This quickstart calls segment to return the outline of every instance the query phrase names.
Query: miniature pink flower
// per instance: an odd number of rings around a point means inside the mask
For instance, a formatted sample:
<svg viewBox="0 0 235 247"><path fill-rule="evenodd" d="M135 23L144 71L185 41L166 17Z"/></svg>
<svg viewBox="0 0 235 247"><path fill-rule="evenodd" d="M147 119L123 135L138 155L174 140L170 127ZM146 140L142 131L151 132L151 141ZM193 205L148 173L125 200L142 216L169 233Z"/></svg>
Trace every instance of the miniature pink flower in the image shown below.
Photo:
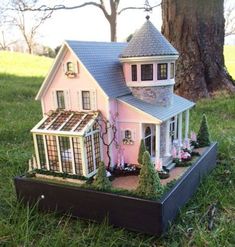
<svg viewBox="0 0 235 247"><path fill-rule="evenodd" d="M197 137L195 132L191 131L191 140L196 142L197 141Z"/></svg>
<svg viewBox="0 0 235 247"><path fill-rule="evenodd" d="M177 151L175 147L175 145L172 149L172 157L175 158L177 157Z"/></svg>

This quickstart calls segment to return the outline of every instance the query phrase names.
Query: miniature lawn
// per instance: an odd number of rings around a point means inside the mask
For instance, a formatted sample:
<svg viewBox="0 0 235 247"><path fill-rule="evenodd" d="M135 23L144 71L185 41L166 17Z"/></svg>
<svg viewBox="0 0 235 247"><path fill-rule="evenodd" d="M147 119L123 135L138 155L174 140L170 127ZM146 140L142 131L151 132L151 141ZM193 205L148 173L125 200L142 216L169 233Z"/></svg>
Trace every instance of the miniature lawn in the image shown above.
<svg viewBox="0 0 235 247"><path fill-rule="evenodd" d="M200 101L191 113L191 129L198 130L202 113L206 113L212 138L219 142L218 166L214 170L202 183L198 191L183 209L177 219L164 237L156 238L108 226L105 222L101 225L81 220L75 220L65 216L41 213L34 209L30 209L17 202L12 177L25 173L27 169L27 162L33 151L32 139L29 131L41 118L40 103L33 100L52 60L46 58L12 53L0 52L0 246L102 246L203 246L235 246L235 213L234 196L235 152L235 96L221 96L214 99ZM207 215L208 207L217 202L213 229L209 232Z"/></svg>

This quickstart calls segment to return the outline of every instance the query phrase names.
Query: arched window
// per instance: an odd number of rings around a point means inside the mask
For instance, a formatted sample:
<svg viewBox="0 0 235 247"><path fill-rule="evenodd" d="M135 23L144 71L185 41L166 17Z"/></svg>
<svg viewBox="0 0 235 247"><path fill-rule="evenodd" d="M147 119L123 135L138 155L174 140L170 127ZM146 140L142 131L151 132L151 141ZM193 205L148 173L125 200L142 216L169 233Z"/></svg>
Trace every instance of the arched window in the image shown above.
<svg viewBox="0 0 235 247"><path fill-rule="evenodd" d="M67 62L66 66L67 72L74 72L74 64L70 61L68 62Z"/></svg>

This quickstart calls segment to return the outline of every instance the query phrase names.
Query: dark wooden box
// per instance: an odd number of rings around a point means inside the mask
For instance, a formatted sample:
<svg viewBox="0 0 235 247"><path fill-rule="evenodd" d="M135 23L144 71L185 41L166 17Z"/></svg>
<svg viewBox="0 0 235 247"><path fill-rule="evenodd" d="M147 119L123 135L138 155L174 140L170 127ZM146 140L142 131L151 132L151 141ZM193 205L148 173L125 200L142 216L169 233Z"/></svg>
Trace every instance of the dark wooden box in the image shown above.
<svg viewBox="0 0 235 247"><path fill-rule="evenodd" d="M169 223L173 221L182 206L189 200L196 190L202 178L210 172L216 166L216 161L217 143L213 143L202 156L198 159L196 163L190 167L182 177L176 182L175 186L158 201L152 201L126 196L85 189L73 186L56 184L37 180L31 178L21 177L15 177L14 179L17 197L20 201L33 205L38 202L38 208L47 211L55 211L61 213L70 213L72 216L92 220L99 222L103 221L106 216L110 224L132 230L159 236L167 230Z"/></svg>

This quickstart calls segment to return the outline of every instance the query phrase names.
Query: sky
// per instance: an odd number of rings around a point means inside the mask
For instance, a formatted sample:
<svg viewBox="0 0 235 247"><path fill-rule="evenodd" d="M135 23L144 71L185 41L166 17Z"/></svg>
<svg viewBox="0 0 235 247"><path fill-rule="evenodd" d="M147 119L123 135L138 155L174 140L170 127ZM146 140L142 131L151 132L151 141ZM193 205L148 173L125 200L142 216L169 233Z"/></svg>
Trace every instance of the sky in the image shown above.
<svg viewBox="0 0 235 247"><path fill-rule="evenodd" d="M100 41L110 41L110 36L109 23L105 18L101 10L93 6L87 6L82 8L73 10L68 10L54 11L52 18L46 21L44 25L40 29L40 34L37 38L38 42L50 47L54 48L57 46L62 44L64 40ZM117 27L117 37L118 41L125 41L127 37L141 27L145 21L146 13L142 10L127 10L118 16ZM161 7L155 7L150 15L151 22L161 31L162 19ZM53 6L56 4L74 5L86 2L86 0L40 0L42 4ZM129 6L144 6L145 0L120 0L119 9ZM235 35L228 38L225 43L235 45ZM162 0L148 0L151 6L158 4ZM229 4L235 4L235 0L227 0ZM20 34L14 31L13 35L16 36ZM105 4L109 2L108 0L104 0ZM0 5L2 1L5 3L5 0L0 0ZM98 2L98 0L92 0Z"/></svg>
<svg viewBox="0 0 235 247"><path fill-rule="evenodd" d="M86 7L74 10L68 10L58 11L54 12L52 18L46 22L46 24L42 27L40 31L42 34L40 38L41 42L50 46L54 47L60 44L65 40L68 39L92 41L110 41L110 36L109 23L105 18L101 10L96 7L92 6L88 6ZM125 41L128 36L132 33L136 31L145 21L146 12L142 10L128 10L122 13L118 18L117 31L117 35L118 41ZM162 22L161 17L161 9L162 8L158 7L154 9L150 15L150 18L154 25L160 30ZM120 3L120 8L130 6L143 6L145 1L143 0L121 0ZM155 4L159 2L159 0L153 0L148 2ZM77 1L69 1L72 2L79 2Z"/></svg>

